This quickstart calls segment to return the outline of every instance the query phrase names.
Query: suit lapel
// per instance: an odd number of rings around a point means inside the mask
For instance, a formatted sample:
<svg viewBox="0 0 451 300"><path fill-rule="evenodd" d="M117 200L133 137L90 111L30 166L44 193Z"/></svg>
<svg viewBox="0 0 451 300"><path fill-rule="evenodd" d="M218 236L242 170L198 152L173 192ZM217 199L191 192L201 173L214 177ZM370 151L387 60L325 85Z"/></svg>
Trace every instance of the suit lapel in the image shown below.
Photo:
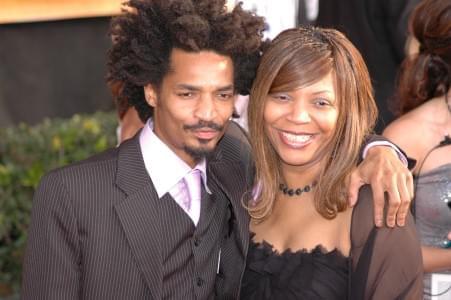
<svg viewBox="0 0 451 300"><path fill-rule="evenodd" d="M119 150L118 165L116 181L117 186L123 190L127 196L123 201L115 205L115 209L124 231L132 252L154 299L161 299L162 281L162 262L160 244L161 236L159 212L159 198L148 174L145 168L139 144L139 133L132 140L128 141L121 145Z"/></svg>
<svg viewBox="0 0 451 300"><path fill-rule="evenodd" d="M247 212L242 205L241 199L246 191L246 176L243 167L240 162L231 162L213 161L209 163L209 178L213 179L227 197L232 205L233 209L238 225L239 230L238 235L242 253L247 253L247 249L249 240L249 217Z"/></svg>
<svg viewBox="0 0 451 300"><path fill-rule="evenodd" d="M148 174L145 167L139 143L139 133L134 138L123 143L119 148L118 165L116 176L116 184L126 194L126 198L121 202L115 205L115 209L138 266L150 290L153 299L161 299L162 281L162 255L159 241L163 238L161 235L159 207L159 198ZM238 229L237 235L243 255L246 254L249 241L249 217L247 212L243 207L241 201L247 187L245 170L241 163L233 159L221 159L221 151L217 151L215 159L208 162L208 180L212 179L230 201L235 215Z"/></svg>
<svg viewBox="0 0 451 300"><path fill-rule="evenodd" d="M202 227L208 227L212 221L212 220L216 218L220 218L221 217L216 214L220 213L219 204L214 202L218 201L218 200L214 192L212 192L212 194L208 196L202 197L201 204L201 215ZM214 191L214 189L211 190Z"/></svg>

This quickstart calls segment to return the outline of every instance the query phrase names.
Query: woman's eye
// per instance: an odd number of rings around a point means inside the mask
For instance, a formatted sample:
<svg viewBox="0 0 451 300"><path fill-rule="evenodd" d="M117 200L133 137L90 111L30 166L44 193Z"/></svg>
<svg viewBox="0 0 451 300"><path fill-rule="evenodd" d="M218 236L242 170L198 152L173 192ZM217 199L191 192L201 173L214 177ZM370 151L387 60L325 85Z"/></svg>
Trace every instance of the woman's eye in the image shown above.
<svg viewBox="0 0 451 300"><path fill-rule="evenodd" d="M325 106L330 105L330 102L328 100L324 99L316 99L315 102L316 105L321 106Z"/></svg>
<svg viewBox="0 0 451 300"><path fill-rule="evenodd" d="M290 99L288 95L280 94L275 94L271 95L272 98L277 100L282 101L284 102L289 100Z"/></svg>

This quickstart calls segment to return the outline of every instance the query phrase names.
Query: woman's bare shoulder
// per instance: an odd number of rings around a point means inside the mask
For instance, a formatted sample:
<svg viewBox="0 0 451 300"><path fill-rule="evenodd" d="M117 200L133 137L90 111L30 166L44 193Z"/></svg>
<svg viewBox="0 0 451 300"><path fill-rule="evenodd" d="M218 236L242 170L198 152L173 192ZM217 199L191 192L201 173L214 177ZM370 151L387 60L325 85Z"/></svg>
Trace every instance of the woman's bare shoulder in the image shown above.
<svg viewBox="0 0 451 300"><path fill-rule="evenodd" d="M411 157L417 159L420 157L424 149L428 149L429 139L433 138L434 127L433 116L431 106L426 104L418 107L395 120L386 127L383 133L383 135L402 149Z"/></svg>

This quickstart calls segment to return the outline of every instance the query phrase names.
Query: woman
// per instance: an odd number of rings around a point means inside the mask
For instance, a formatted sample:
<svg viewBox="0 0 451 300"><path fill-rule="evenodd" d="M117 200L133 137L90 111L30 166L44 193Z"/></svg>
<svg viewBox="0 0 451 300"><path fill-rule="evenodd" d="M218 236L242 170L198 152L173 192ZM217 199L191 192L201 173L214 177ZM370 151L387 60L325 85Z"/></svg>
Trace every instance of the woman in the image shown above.
<svg viewBox="0 0 451 300"><path fill-rule="evenodd" d="M345 37L337 31L317 28L297 28L282 32L264 53L251 93L249 112L249 125L251 141L255 157L257 187L252 201L247 205L251 218L252 235L241 293L241 299L420 299L422 292L422 265L420 248L411 215L405 227L375 229L372 219L373 210L369 186L362 188L357 206L352 209L346 205L346 182L358 161L360 148L367 134L371 132L377 113L368 72L359 53Z"/></svg>
<svg viewBox="0 0 451 300"><path fill-rule="evenodd" d="M451 246L451 237L446 237L451 228L451 93L450 89L451 77L451 1L426 0L421 2L414 11L410 20L410 30L414 39L419 43L419 50L409 56L405 61L399 77L397 100L401 117L387 127L383 134L403 148L409 156L417 160L417 165L413 171L416 179L416 193L414 207L417 228L421 238L424 267L424 272L438 272L451 273L451 249L442 249ZM425 299L430 299L431 294L441 294L448 299L451 295L451 282L445 287L431 292L431 274L427 274L424 281L425 289Z"/></svg>

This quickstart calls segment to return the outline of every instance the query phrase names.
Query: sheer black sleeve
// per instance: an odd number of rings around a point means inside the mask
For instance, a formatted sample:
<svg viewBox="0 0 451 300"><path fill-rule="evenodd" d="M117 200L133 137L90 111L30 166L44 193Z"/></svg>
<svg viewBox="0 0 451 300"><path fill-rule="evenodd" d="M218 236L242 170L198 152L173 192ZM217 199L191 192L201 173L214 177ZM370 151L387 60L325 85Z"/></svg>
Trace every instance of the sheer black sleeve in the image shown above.
<svg viewBox="0 0 451 300"><path fill-rule="evenodd" d="M354 208L351 229L351 249L352 265L350 299L379 299L383 300L398 299L422 299L423 293L423 268L421 250L414 223L413 217L409 215L404 227L387 228L389 227L375 228L373 221L373 205L371 189L368 185L361 189L356 207Z"/></svg>

